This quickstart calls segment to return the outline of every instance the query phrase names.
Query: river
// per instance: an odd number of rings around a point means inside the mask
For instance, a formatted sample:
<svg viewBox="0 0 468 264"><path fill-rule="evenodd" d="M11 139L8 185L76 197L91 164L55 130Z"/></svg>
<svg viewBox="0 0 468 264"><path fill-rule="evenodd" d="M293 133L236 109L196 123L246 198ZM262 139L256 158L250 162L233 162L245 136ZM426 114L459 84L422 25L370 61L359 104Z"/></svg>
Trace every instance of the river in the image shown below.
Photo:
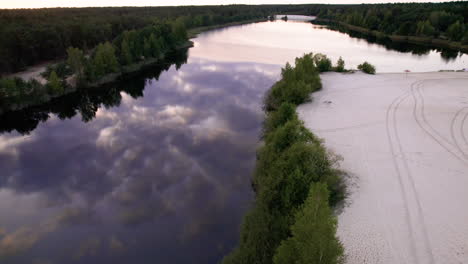
<svg viewBox="0 0 468 264"><path fill-rule="evenodd" d="M170 63L151 68L122 82L99 89L82 91L57 99L46 105L4 115L0 119L0 263L28 263L217 263L237 244L242 218L253 201L250 179L255 163L255 151L258 144L263 117L261 105L264 92L278 79L282 65L307 52L324 53L336 61L341 55L350 68L366 60L376 65L378 72L430 71L467 68L467 56L411 46L398 46L397 50L308 23L295 21L274 21L238 26L206 32L194 39L195 46L185 54L177 54Z"/></svg>

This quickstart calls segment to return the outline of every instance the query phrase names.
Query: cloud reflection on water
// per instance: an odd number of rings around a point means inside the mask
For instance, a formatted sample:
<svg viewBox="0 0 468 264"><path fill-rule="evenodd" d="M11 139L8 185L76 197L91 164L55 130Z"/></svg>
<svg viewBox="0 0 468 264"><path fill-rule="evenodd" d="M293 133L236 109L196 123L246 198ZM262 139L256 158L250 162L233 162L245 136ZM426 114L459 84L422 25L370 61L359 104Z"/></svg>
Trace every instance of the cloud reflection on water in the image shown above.
<svg viewBox="0 0 468 264"><path fill-rule="evenodd" d="M197 263L212 263L218 261L236 243L239 223L252 198L249 181L254 162L262 115L260 103L264 92L275 81L276 76L260 72L280 72L277 66L242 63L229 64L193 59L178 71L172 68L157 80L135 81L146 84L142 98L133 98L123 91L119 95L119 107L100 107L86 124L77 116L64 120L53 118L42 124L28 136L21 136L16 131L0 135L0 166L3 170L0 179L0 192L9 192L0 203L0 260L7 259L11 264L29 262L33 259L55 263L155 263L186 263L197 259ZM21 208L28 208L28 217L17 221L22 215ZM11 204L16 204L17 210L12 210ZM135 85L129 82L120 85ZM20 199L33 195L31 199Z"/></svg>

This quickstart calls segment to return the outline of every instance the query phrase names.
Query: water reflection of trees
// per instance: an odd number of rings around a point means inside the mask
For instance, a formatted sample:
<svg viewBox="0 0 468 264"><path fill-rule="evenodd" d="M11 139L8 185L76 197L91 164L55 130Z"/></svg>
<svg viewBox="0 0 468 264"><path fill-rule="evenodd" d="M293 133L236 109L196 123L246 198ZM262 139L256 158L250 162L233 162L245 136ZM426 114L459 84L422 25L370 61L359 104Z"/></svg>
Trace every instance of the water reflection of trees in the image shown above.
<svg viewBox="0 0 468 264"><path fill-rule="evenodd" d="M55 99L45 104L16 111L6 113L0 116L0 133L16 131L22 134L27 134L33 131L40 123L48 120L51 114L55 114L59 119L63 120L73 118L78 112L81 116L83 122L89 122L95 118L97 110L103 106L107 108L119 106L122 100L121 91L125 92L133 98L143 97L143 93L145 86L145 80L152 78L159 79L160 74L164 71L167 71L173 64L178 69L187 62L188 54L187 49L186 51L174 53L168 59L161 63L144 69L118 82L100 87L95 89L83 89L73 93Z"/></svg>
<svg viewBox="0 0 468 264"><path fill-rule="evenodd" d="M317 22L313 24L324 25L328 26L325 29L336 31L349 35L351 38L364 39L368 42L378 44L383 46L386 50L402 52L403 53L410 53L415 55L422 56L429 54L433 50L438 51L444 61L448 62L456 59L461 53L456 50L450 49L441 48L428 45L420 44L416 44L401 42L395 42L388 38L379 38L358 32L350 30L344 27L338 25L334 25L327 23Z"/></svg>

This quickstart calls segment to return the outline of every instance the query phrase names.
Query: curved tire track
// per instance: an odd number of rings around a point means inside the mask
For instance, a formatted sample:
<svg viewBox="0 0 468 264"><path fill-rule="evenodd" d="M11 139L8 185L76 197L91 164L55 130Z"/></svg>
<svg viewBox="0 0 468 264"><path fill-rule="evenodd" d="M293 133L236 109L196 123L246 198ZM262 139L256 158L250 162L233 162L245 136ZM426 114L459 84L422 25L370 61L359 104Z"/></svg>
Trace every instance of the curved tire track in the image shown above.
<svg viewBox="0 0 468 264"><path fill-rule="evenodd" d="M424 99L419 89L422 84L427 81L438 80L449 80L447 79L428 79L422 81L416 86L412 85L410 90L414 101L413 116L417 124L425 133L450 154L465 165L468 166L468 159L465 158L463 154L460 153L455 144L451 142L434 129L428 122L424 112ZM458 78L450 78L453 79L460 79Z"/></svg>
<svg viewBox="0 0 468 264"><path fill-rule="evenodd" d="M421 205L419 201L419 197L403 150L397 127L397 112L401 104L410 96L410 92L408 92L394 99L387 109L386 118L386 129L393 161L397 175L404 203L405 216L408 229L408 234L411 246L410 253L413 259L409 263L424 263L433 264L434 260L430 243L428 236ZM420 82L411 83L411 88L418 83ZM397 160L397 155L401 156L401 161Z"/></svg>
<svg viewBox="0 0 468 264"><path fill-rule="evenodd" d="M458 141L457 136L458 136L463 140L465 145L468 145L465 137L463 127L464 129L464 123L468 115L468 112L464 114L464 117L461 117L461 114L466 110L468 109L468 107L464 107L457 111L456 113L451 121L450 127L451 137L456 147L462 154L467 160L468 158L468 153L464 151L464 146L461 146L460 142ZM457 122L459 115L461 118L460 122L457 124ZM456 125L459 125L459 130L457 131L456 129ZM460 132L460 134L456 136L456 132Z"/></svg>

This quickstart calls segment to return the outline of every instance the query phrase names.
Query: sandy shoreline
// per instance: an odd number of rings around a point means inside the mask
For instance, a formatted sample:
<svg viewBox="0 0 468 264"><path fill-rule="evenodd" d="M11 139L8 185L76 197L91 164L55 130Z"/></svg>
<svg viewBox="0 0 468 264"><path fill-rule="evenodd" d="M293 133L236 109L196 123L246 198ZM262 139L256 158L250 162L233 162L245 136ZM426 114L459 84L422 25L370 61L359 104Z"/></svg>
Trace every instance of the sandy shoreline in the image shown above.
<svg viewBox="0 0 468 264"><path fill-rule="evenodd" d="M468 178L468 73L454 72L435 72L431 73L392 73L369 75L360 73L350 74L327 73L322 75L324 89L313 95L313 102L300 106L298 112L308 128L325 140L326 147L345 158L340 167L351 175L351 192L348 205L339 217L338 233L346 249L347 263L468 263L468 213L466 209Z"/></svg>

